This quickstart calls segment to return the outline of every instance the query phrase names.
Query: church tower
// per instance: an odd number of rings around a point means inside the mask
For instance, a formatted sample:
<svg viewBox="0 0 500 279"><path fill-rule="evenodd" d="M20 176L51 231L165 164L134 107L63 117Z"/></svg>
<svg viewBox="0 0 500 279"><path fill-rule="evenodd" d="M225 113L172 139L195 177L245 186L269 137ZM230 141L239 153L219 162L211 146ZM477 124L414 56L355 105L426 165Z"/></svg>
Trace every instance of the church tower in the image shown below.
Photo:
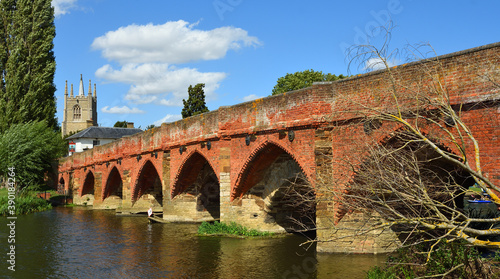
<svg viewBox="0 0 500 279"><path fill-rule="evenodd" d="M97 126L97 107L96 86L94 83L94 90L92 96L91 87L91 81L89 80L88 96L85 95L82 75L81 74L78 95L74 96L72 83L71 86L70 96L68 98L68 84L66 80L64 99L64 110L63 119L61 127L63 137L72 132L80 131L92 126Z"/></svg>

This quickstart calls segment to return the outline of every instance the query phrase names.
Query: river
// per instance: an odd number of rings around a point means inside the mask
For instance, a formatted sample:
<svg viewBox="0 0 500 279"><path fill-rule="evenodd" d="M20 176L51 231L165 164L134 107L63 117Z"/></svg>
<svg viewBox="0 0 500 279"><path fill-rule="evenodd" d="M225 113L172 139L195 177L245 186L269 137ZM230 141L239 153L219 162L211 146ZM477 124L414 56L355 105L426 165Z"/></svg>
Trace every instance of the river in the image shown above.
<svg viewBox="0 0 500 279"><path fill-rule="evenodd" d="M385 256L364 255L315 254L314 245L308 249L298 246L307 239L300 236L292 235L269 238L253 238L245 239L225 237L196 236L197 224L149 224L146 217L118 217L111 211L88 210L84 208L67 208L59 207L49 211L20 216L15 221L15 271L9 270L8 256L10 245L7 237L12 233L7 225L11 220L0 216L0 240L1 254L0 277L5 278L219 278L224 279L253 278L364 278L365 273L371 266L384 263Z"/></svg>

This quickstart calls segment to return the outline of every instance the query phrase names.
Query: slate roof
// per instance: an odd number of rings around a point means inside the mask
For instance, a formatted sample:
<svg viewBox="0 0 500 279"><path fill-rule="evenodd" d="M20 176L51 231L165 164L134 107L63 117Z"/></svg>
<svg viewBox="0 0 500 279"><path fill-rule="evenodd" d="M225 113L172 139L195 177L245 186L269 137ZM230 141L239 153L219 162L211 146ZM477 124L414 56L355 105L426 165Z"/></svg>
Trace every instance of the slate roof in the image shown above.
<svg viewBox="0 0 500 279"><path fill-rule="evenodd" d="M118 139L124 136L132 135L137 133L144 132L140 129L134 128L124 128L106 127L102 127L92 126L71 136L65 139L70 140L83 138L104 139Z"/></svg>

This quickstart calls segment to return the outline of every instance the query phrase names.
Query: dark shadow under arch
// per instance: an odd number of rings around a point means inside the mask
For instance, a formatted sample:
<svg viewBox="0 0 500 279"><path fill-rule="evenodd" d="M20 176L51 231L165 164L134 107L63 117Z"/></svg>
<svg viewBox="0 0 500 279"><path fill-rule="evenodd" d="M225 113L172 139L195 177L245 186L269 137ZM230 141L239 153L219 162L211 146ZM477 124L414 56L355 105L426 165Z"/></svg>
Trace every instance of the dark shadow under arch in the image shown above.
<svg viewBox="0 0 500 279"><path fill-rule="evenodd" d="M108 176L104 190L103 195L103 200L111 196L116 196L122 199L123 197L123 184L121 176L117 168L113 167Z"/></svg>
<svg viewBox="0 0 500 279"><path fill-rule="evenodd" d="M282 184L272 196L270 199L271 201L267 214L280 226L284 228L288 232L307 232L314 231L316 226L316 195L314 190L304 177L302 172L295 177L288 180L284 180Z"/></svg>
<svg viewBox="0 0 500 279"><path fill-rule="evenodd" d="M240 197L244 194L259 181L262 180L263 176L269 168L281 155L286 154L296 162L300 169L304 172L301 166L294 157L281 147L271 142L266 142L257 148L247 161L241 174L237 179L236 184L231 194L231 199Z"/></svg>
<svg viewBox="0 0 500 279"><path fill-rule="evenodd" d="M90 194L94 195L94 190L95 178L92 172L93 171L89 171L86 176L84 182L81 194L81 196L88 194Z"/></svg>
<svg viewBox="0 0 500 279"><path fill-rule="evenodd" d="M162 185L160 177L157 171L152 162L148 160L143 166L141 170L135 186L134 191L132 198L133 203L140 199L143 195L148 194L152 195L156 201L161 207L163 204L163 200Z"/></svg>
<svg viewBox="0 0 500 279"><path fill-rule="evenodd" d="M58 182L57 189L58 194L62 195L66 195L67 194L66 192L66 188L65 181L63 176L61 176Z"/></svg>
<svg viewBox="0 0 500 279"><path fill-rule="evenodd" d="M394 150L402 150L413 154L423 169L423 170L428 172L429 175L435 176L435 183L447 183L451 185L455 185L461 189L456 191L460 191L474 185L475 181L471 174L462 169L443 158L440 154L425 143L418 141L410 142L415 139L403 130L399 130L395 135L380 144L383 148ZM453 151L437 140L431 138L430 140L440 149L454 156ZM455 201L461 208L463 204L462 196L460 199ZM461 161L457 155L456 157L457 160Z"/></svg>
<svg viewBox="0 0 500 279"><path fill-rule="evenodd" d="M172 193L172 198L185 194L196 199L196 211L207 211L212 217L216 219L220 218L220 185L217 176L212 167L204 156L198 152L194 152L183 164L175 183Z"/></svg>
<svg viewBox="0 0 500 279"><path fill-rule="evenodd" d="M306 232L315 230L316 216L316 195L314 190L300 165L294 157L280 147L272 143L267 143L252 156L248 162L247 167L242 173L240 184L236 186L232 195L235 201L246 199L253 199L260 209L253 213L256 219L263 218L264 223L273 223L284 229L288 232ZM265 216L259 217L262 213Z"/></svg>

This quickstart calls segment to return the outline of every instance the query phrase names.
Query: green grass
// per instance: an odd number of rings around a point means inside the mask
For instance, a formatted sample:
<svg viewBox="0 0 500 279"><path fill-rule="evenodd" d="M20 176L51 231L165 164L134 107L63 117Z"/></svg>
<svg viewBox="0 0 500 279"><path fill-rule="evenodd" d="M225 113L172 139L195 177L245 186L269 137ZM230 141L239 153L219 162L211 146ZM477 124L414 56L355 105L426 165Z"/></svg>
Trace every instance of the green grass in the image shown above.
<svg viewBox="0 0 500 279"><path fill-rule="evenodd" d="M0 189L0 198L5 197L9 196L8 195L8 193L7 188L4 188Z"/></svg>
<svg viewBox="0 0 500 279"><path fill-rule="evenodd" d="M52 208L51 204L45 200L36 197L36 192L26 192L19 196L17 194L14 200L15 211L15 215L29 214L30 213L48 210ZM6 216L11 215L9 208L8 192L7 189L0 189L0 216Z"/></svg>
<svg viewBox="0 0 500 279"><path fill-rule="evenodd" d="M200 226L198 230L198 234L203 235L225 235L248 236L270 236L274 233L266 232L261 232L253 229L249 229L232 221L230 224L215 222L211 223L203 222Z"/></svg>

